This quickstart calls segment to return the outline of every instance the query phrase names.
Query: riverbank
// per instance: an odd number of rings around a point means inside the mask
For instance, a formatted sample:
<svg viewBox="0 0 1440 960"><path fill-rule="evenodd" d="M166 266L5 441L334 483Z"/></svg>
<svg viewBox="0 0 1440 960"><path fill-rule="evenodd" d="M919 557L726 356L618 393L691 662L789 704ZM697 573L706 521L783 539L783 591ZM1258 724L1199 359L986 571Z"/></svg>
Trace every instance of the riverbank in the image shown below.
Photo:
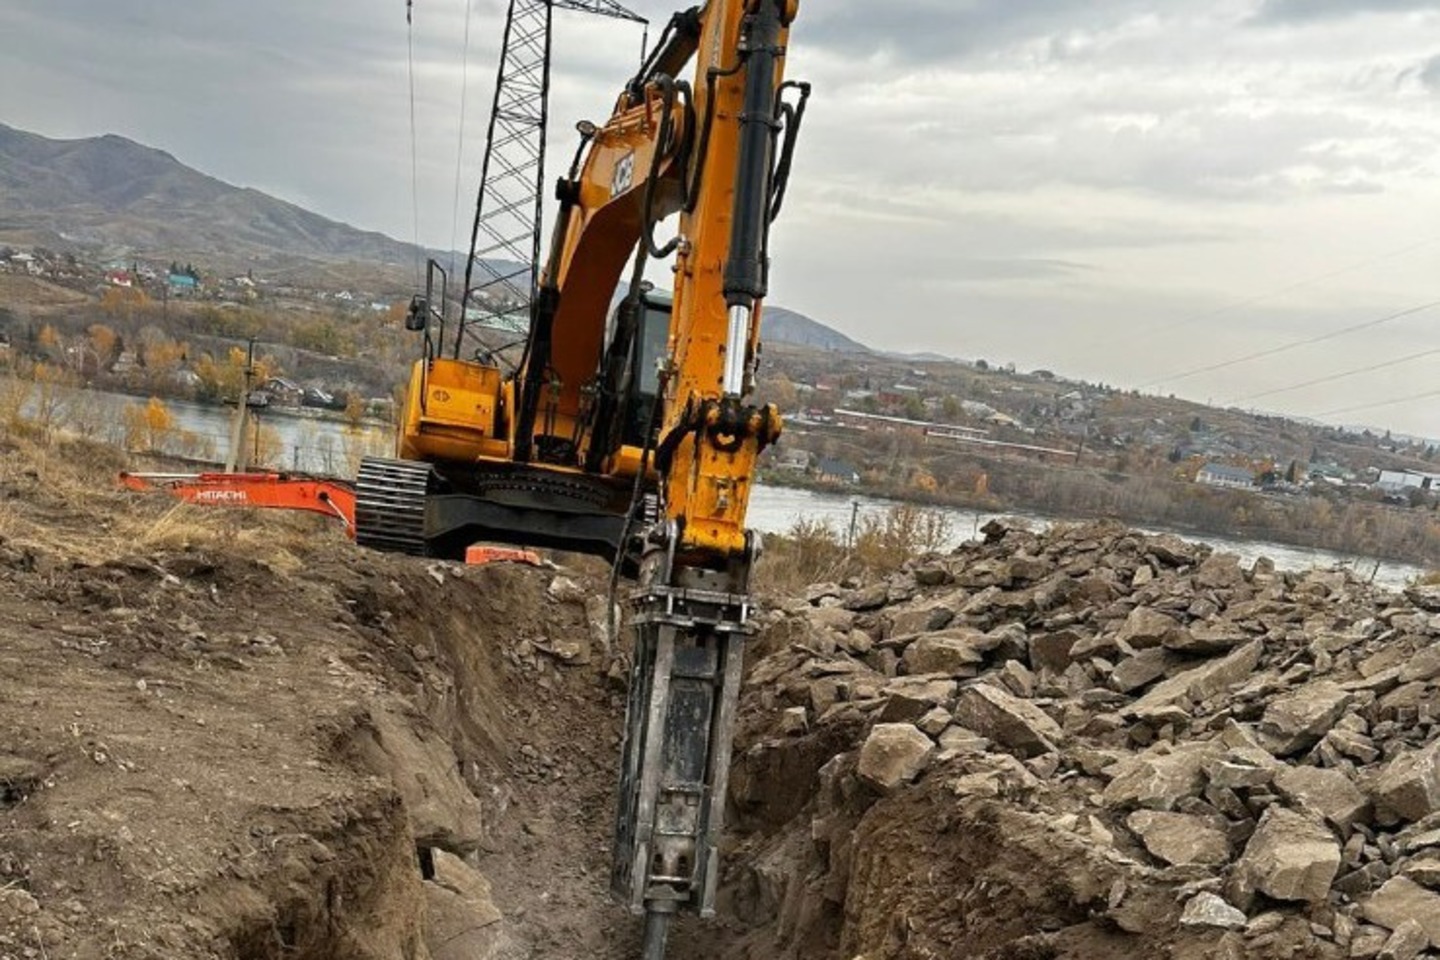
<svg viewBox="0 0 1440 960"><path fill-rule="evenodd" d="M925 491L912 486L865 483L849 486L821 483L792 472L766 471L765 484L840 497L872 497L933 507L988 514L1014 514L1079 521L1115 519L1133 526L1170 531L1191 538L1237 542L1262 541L1310 551L1320 551L1370 565L1382 561L1432 569L1440 567L1440 515L1431 510L1344 499L1332 494L1285 495L1207 487L1192 482L1096 472L1066 465L1005 462L993 464L980 493Z"/></svg>

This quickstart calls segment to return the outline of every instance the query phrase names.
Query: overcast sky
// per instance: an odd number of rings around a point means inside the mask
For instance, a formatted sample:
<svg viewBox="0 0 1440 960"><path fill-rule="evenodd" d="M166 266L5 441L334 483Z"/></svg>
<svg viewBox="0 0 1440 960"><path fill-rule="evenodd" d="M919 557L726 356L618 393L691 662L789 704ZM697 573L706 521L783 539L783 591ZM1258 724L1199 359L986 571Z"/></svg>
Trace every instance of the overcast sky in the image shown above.
<svg viewBox="0 0 1440 960"><path fill-rule="evenodd" d="M1430 0L804 0L792 37L790 75L816 84L785 216L775 229L772 299L880 348L935 351L1190 397L1440 437L1440 305L1440 268L1440 4ZM0 12L0 122L56 137L118 133L167 151L205 172L402 239L413 239L404 0L207 0L143 5L101 0L4 0ZM465 0L414 0L421 240L448 248L454 235ZM642 45L638 26L557 12L551 173L573 152L572 119L603 120ZM504 6L501 0L472 0L469 100L458 220L462 247L473 200ZM675 7L657 0L629 4L659 25ZM1404 313L1351 334L1338 331Z"/></svg>

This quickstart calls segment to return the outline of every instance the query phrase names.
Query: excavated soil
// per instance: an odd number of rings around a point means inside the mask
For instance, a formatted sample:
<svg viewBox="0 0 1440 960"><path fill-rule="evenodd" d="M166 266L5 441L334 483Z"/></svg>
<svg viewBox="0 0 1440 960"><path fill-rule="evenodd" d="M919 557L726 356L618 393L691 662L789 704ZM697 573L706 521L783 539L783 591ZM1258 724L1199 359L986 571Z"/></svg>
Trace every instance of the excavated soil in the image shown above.
<svg viewBox="0 0 1440 960"><path fill-rule="evenodd" d="M914 562L874 582L816 586L805 598L773 598L749 661L732 781L719 918L681 922L669 955L679 958L826 960L1429 956L1440 943L1428 891L1440 882L1440 657L1440 596L1388 597L1344 577L1243 569L1205 550L1100 524L1041 536L1001 527L952 556ZM208 510L112 490L120 459L100 448L70 445L41 450L12 443L0 450L0 960L82 958L621 960L638 955L638 922L608 901L606 883L626 660L604 644L604 573L591 566L470 568L363 552L322 519Z"/></svg>

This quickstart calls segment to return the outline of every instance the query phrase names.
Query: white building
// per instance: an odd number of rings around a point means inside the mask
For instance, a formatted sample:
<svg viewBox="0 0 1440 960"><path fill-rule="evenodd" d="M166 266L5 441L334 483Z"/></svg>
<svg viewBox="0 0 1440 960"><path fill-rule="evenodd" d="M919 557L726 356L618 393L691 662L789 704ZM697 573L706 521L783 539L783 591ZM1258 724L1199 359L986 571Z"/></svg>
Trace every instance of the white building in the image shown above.
<svg viewBox="0 0 1440 960"><path fill-rule="evenodd" d="M1196 482L1208 485L1227 488L1250 488L1254 486L1254 475L1249 469L1214 463L1207 463L1197 473Z"/></svg>

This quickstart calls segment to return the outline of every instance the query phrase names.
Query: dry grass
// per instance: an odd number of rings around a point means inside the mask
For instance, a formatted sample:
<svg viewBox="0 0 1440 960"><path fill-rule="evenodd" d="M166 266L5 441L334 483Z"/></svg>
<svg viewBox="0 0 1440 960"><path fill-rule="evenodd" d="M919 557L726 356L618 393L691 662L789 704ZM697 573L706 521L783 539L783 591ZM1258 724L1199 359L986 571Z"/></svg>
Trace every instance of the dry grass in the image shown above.
<svg viewBox="0 0 1440 960"><path fill-rule="evenodd" d="M865 516L856 532L854 544L847 544L845 536L831 524L800 518L785 535L768 537L757 581L768 591L780 594L793 594L813 583L888 574L913 557L940 550L952 535L949 517L942 512L908 504L898 504L884 514Z"/></svg>
<svg viewBox="0 0 1440 960"><path fill-rule="evenodd" d="M116 447L73 439L46 443L31 438L13 436L0 442L0 538L17 546L38 549L75 563L100 564L139 553L201 551L251 559L280 576L302 569L316 542L339 536L338 527L325 518L191 505L178 502L163 492L137 493L119 488L117 473L132 466L127 456Z"/></svg>

